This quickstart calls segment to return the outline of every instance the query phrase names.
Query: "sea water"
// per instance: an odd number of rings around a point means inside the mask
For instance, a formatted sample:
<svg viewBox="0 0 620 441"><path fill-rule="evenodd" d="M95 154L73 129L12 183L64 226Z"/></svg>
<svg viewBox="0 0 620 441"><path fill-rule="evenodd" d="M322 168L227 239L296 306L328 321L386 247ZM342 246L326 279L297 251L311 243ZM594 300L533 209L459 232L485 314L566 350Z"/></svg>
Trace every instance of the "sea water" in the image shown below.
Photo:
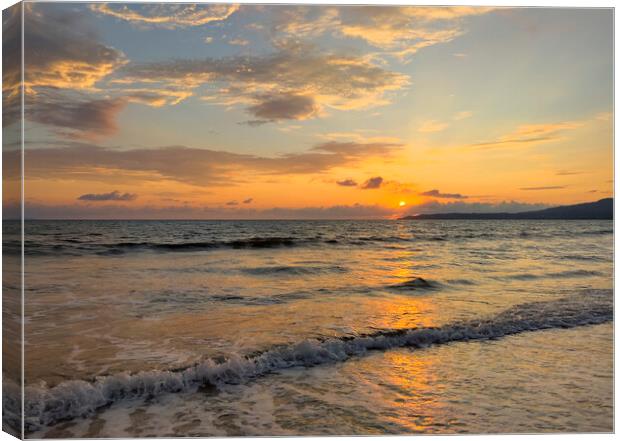
<svg viewBox="0 0 620 441"><path fill-rule="evenodd" d="M28 437L92 437L456 433L607 432L613 430L613 221L425 221L27 221L25 227L25 416ZM9 256L21 254L18 223L5 228L4 253ZM12 391L5 381L5 401Z"/></svg>

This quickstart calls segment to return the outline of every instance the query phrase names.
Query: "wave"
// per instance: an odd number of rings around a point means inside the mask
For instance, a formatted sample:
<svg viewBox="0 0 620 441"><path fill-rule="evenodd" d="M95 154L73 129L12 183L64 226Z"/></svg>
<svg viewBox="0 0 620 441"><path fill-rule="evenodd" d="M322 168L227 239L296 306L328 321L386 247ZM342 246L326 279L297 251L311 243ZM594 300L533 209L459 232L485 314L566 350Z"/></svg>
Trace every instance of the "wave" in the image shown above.
<svg viewBox="0 0 620 441"><path fill-rule="evenodd" d="M439 287L439 283L434 281L427 280L421 277L415 277L411 279L401 283L396 284L388 285L388 288L399 290L408 290L431 289L435 289Z"/></svg>
<svg viewBox="0 0 620 441"><path fill-rule="evenodd" d="M247 268L243 268L241 271L247 274L260 276L283 275L308 275L337 272L342 273L349 271L345 268L337 265L327 266L313 266L277 265L275 266L264 266Z"/></svg>
<svg viewBox="0 0 620 441"><path fill-rule="evenodd" d="M283 247L292 247L308 241L285 237L252 237L252 238L223 241L180 242L176 243L123 242L111 244L95 244L94 247L100 247L105 249L99 252L100 255L108 255L123 254L127 251L140 250L149 250L159 252L180 252L205 251L222 248L243 249L259 249Z"/></svg>
<svg viewBox="0 0 620 441"><path fill-rule="evenodd" d="M524 281L529 280L534 280L546 278L565 278L588 277L601 276L604 274L600 272L592 270L576 269L578 270L569 270L557 272L537 274L531 273L525 273L509 275L501 277L499 277L505 279L520 280Z"/></svg>
<svg viewBox="0 0 620 441"><path fill-rule="evenodd" d="M205 387L216 388L224 384L243 384L266 374L294 367L309 367L327 363L342 362L352 357L362 355L370 351L401 347L424 348L428 346L455 342L495 339L528 331L565 328L604 323L613 320L613 290L591 290L574 295L554 300L516 305L490 318L473 320L435 327L383 330L374 333L343 337L307 340L291 345L274 347L265 351L247 356L235 356L225 360L208 359L201 363L184 369L146 371L133 374L125 373L98 378L94 381L72 380L63 382L51 388L41 385L26 387L24 412L26 429L30 431L64 420L90 415L97 409L124 400L143 399L168 393L193 392ZM10 404L9 389L5 389L5 405Z"/></svg>

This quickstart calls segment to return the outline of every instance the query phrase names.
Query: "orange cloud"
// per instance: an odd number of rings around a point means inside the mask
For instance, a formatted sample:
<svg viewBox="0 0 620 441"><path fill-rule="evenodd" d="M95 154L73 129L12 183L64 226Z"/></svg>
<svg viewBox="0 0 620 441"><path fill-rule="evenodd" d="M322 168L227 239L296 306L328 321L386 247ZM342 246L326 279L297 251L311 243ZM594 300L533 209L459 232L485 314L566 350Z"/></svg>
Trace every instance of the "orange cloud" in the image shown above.
<svg viewBox="0 0 620 441"><path fill-rule="evenodd" d="M370 158L384 158L400 148L401 144L371 143L347 143L330 142L317 145L308 151L271 157L265 157L214 150L178 146L170 147L123 150L80 143L74 143L64 147L32 148L28 154L28 171L30 179L74 179L78 176L85 180L116 181L127 178L133 181L156 180L169 180L199 186L228 186L240 184L251 178L273 175L299 175L321 173L337 167L354 164Z"/></svg>
<svg viewBox="0 0 620 441"><path fill-rule="evenodd" d="M415 53L422 48L451 41L464 33L460 21L466 17L485 14L495 9L488 7L430 7L372 6L354 6L327 8L316 8L304 6L284 8L278 18L274 29L287 35L301 36L316 36L326 33L330 33L344 37L361 39L373 46L387 51L392 55L402 59Z"/></svg>
<svg viewBox="0 0 620 441"><path fill-rule="evenodd" d="M239 5L231 4L154 4L134 5L99 3L90 5L91 10L101 14L108 15L126 21L134 23L160 26L170 28L185 26L201 26L214 22L223 21L239 10Z"/></svg>

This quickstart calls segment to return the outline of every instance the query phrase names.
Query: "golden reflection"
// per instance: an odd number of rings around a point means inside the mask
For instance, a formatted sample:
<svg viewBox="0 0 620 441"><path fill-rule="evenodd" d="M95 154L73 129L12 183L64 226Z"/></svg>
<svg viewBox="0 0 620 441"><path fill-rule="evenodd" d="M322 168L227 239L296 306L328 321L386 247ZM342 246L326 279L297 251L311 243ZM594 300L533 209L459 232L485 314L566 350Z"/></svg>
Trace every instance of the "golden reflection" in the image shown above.
<svg viewBox="0 0 620 441"><path fill-rule="evenodd" d="M433 428L443 406L439 398L442 388L438 383L437 366L433 363L437 360L431 356L419 356L414 352L406 350L385 352L384 357L390 368L383 371L385 382L390 385L391 391L396 393L395 397L391 394L392 401L389 406L398 410L393 416L388 416L389 419L413 432L425 432Z"/></svg>

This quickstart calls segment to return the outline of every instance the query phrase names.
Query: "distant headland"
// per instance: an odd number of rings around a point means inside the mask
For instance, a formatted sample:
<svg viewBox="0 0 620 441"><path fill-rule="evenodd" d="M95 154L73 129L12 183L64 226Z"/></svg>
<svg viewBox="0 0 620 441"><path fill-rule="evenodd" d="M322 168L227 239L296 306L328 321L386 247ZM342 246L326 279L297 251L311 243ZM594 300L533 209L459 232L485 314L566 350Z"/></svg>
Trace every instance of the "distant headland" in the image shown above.
<svg viewBox="0 0 620 441"><path fill-rule="evenodd" d="M545 219L556 220L577 220L581 219L598 220L613 219L613 198L606 198L595 202L583 203L579 204L562 206L539 210L514 213L499 212L497 213L443 213L412 215L401 218L401 220L440 219L444 220L457 219L461 220L488 219L492 220L501 219L511 220L512 219L522 219L541 220Z"/></svg>

